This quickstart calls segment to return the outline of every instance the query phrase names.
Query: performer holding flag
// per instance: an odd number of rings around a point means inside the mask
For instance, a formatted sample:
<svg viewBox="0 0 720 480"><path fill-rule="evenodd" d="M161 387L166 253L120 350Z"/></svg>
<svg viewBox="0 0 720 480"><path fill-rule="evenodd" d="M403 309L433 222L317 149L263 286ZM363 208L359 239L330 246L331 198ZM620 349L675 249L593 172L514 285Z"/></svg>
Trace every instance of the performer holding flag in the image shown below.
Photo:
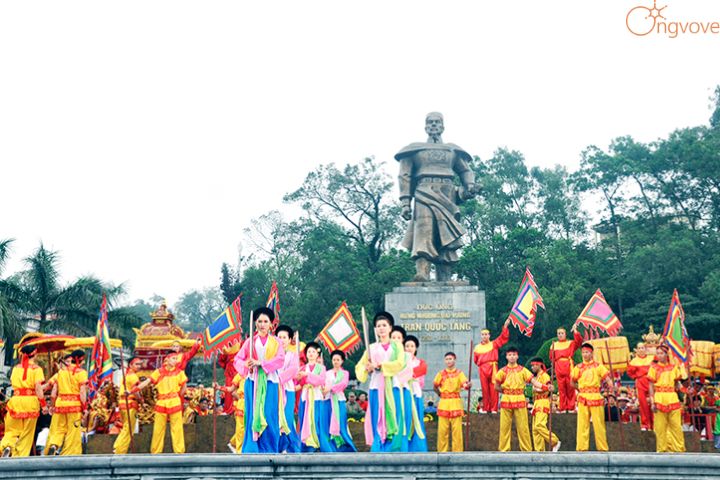
<svg viewBox="0 0 720 480"><path fill-rule="evenodd" d="M685 452L684 436L682 428L682 405L679 400L677 393L681 386L680 381L684 378L681 369L677 364L669 364L669 347L663 344L656 348L656 355L657 363L650 367L648 373L651 408L655 414L654 423L654 429L656 437L656 452Z"/></svg>
<svg viewBox="0 0 720 480"><path fill-rule="evenodd" d="M366 319L363 318L367 350L356 365L356 375L359 382L363 383L370 378L369 393L369 406L365 418L365 430L366 444L371 447L371 452L390 451L399 451L401 446L399 442L393 441L400 432L400 427L396 420L396 409L401 407L396 404L393 394L392 379L405 367L405 353L400 343L390 341L390 332L394 324L394 317L389 312L379 312L375 316L373 321L378 342L368 344L368 329Z"/></svg>
<svg viewBox="0 0 720 480"><path fill-rule="evenodd" d="M243 344L234 361L235 367L241 377L245 377L245 437L242 448L242 453L278 453L280 433L279 400L279 378L278 371L283 367L285 352L279 341L271 332L272 323L275 318L274 312L265 306L254 310L252 320L257 330L255 335L251 324L251 336Z"/></svg>
<svg viewBox="0 0 720 480"><path fill-rule="evenodd" d="M425 361L417 357L417 352L421 343L418 338L412 335L407 335L405 341L405 350L409 357L409 362L412 369L412 378L410 381L410 387L416 407L417 415L420 424L420 428L413 431L409 438L409 451L414 452L428 452L425 424L424 423L424 404L422 391L425 384L425 378L427 374L427 365Z"/></svg>
<svg viewBox="0 0 720 480"><path fill-rule="evenodd" d="M685 378L687 370L683 367L689 358L690 339L687 333L684 322L685 316L677 290L674 290L666 320L663 335L665 344L656 347L656 355L657 363L652 365L648 372L650 405L654 414L654 429L656 437L656 446L657 452L681 452L685 451L684 439L681 420L682 408L677 393L680 386L679 382ZM674 356L676 363L670 363L670 355Z"/></svg>
<svg viewBox="0 0 720 480"><path fill-rule="evenodd" d="M330 419L329 428L330 443L334 450L340 452L356 452L357 450L348 429L348 424L346 402L344 391L347 387L350 379L348 371L342 368L343 363L346 357L342 350L333 350L330 356L331 358L332 368L326 371L326 382L322 392L326 395L326 407L328 415Z"/></svg>
<svg viewBox="0 0 720 480"><path fill-rule="evenodd" d="M582 344L581 349L583 362L572 369L571 378L574 388L578 391L577 402L578 413L577 418L576 451L587 451L589 447L589 438L591 421L593 427L596 447L598 451L608 451L604 410L604 399L600 392L604 382L608 391L613 393L614 387L610 372L604 365L594 362L594 346L587 342ZM602 331L614 337L622 328L622 324L605 299L599 288L590 299L577 319L573 327L574 332L580 324L585 327L586 338L597 338Z"/></svg>
<svg viewBox="0 0 720 480"><path fill-rule="evenodd" d="M285 415L285 421L288 427L288 433L281 433L279 444L279 452L300 453L300 440L297 431L294 412L295 410L296 385L295 380L300 368L299 357L298 353L299 349L298 339L290 326L284 325L280 325L276 330L277 337L280 341L285 352L284 362L283 367L279 370L280 391L279 391L282 409L281 415ZM295 345L290 344L295 337Z"/></svg>
<svg viewBox="0 0 720 480"><path fill-rule="evenodd" d="M561 443L557 436L548 430L548 417L551 413L551 402L550 398L554 389L551 379L546 370L545 362L539 357L534 357L530 362L533 375L531 381L533 388L532 430L534 451L545 451L548 444L553 451L558 451L560 447Z"/></svg>
<svg viewBox="0 0 720 480"><path fill-rule="evenodd" d="M509 341L510 336L508 327L511 320L509 317L505 322L500 335L494 340L490 340L491 335L489 329L483 329L481 332L481 337L480 341L474 349L473 354L473 361L478 367L482 393L482 407L479 413L497 413L498 409L498 394L495 389L494 376L496 375L499 355L499 349Z"/></svg>
<svg viewBox="0 0 720 480"><path fill-rule="evenodd" d="M113 445L113 454L127 454L129 449L136 421L136 417L138 408L137 395L129 393L140 381L137 373L141 368L142 362L139 358L133 357L128 361L128 367L123 380L119 383L118 398L118 407L120 411L122 422L122 428Z"/></svg>
<svg viewBox="0 0 720 480"><path fill-rule="evenodd" d="M590 426L592 422L596 447L598 451L609 451L607 440L605 420L603 405L604 399L600 392L602 383L605 382L608 391L613 391L613 385L609 370L604 366L595 362L593 353L594 349L591 343L584 343L581 347L583 362L573 368L571 375L574 386L579 392L577 399L578 403L576 446L576 451L587 451L589 447Z"/></svg>
<svg viewBox="0 0 720 480"><path fill-rule="evenodd" d="M573 335L573 340L568 340L565 328L561 327L556 330L557 340L553 341L550 351L550 360L557 380L559 400L559 413L573 412L576 407L576 395L570 377L572 369L574 366L573 357L577 349L582 345L583 341L582 337L577 331L576 325L571 328Z"/></svg>

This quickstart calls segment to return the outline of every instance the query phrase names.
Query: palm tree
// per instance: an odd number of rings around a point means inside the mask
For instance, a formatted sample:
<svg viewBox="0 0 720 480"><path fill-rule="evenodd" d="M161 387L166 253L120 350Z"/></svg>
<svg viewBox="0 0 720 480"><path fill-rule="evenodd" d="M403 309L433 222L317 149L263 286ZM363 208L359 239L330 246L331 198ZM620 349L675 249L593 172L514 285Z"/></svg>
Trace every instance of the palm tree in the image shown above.
<svg viewBox="0 0 720 480"><path fill-rule="evenodd" d="M18 294L17 289L13 283L0 278L0 338L6 342L6 358L12 349L12 345L18 341L24 332L23 325L15 311L13 300L17 298ZM10 252L11 246L13 239L0 240L0 275L1 277ZM0 364L4 363L0 358Z"/></svg>
<svg viewBox="0 0 720 480"><path fill-rule="evenodd" d="M40 331L48 333L63 333L80 336L94 336L103 293L107 296L109 308L125 293L125 287L104 282L92 276L83 276L68 285L61 285L59 270L60 259L57 252L46 249L42 243L33 254L25 259L27 269L14 276L11 282L17 287L16 294L21 313L21 321L28 323L36 322ZM108 322L111 336L119 335L126 343L132 341L132 327L140 326L143 320L127 308L109 309Z"/></svg>

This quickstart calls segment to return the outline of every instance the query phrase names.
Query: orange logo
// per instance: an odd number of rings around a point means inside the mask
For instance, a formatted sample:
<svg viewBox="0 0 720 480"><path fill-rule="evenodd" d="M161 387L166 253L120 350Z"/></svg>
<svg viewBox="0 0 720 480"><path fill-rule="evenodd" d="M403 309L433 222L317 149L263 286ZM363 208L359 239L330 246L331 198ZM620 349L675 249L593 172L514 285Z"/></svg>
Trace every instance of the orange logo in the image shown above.
<svg viewBox="0 0 720 480"><path fill-rule="evenodd" d="M638 36L645 36L651 33L655 30L657 21L658 18L665 19L661 12L667 7L667 5L660 8L657 7L656 0L653 0L653 4L652 8L641 6L637 6L630 9L626 17L626 26L631 33Z"/></svg>
<svg viewBox="0 0 720 480"><path fill-rule="evenodd" d="M657 7L657 0L653 0L652 7L641 5L636 6L630 9L626 16L626 25L629 32L636 36L643 37L651 34L664 35L673 39L677 38L681 35L692 34L692 35L705 34L720 34L720 22L716 21L698 21L676 20L670 21L665 15L664 11L668 6Z"/></svg>

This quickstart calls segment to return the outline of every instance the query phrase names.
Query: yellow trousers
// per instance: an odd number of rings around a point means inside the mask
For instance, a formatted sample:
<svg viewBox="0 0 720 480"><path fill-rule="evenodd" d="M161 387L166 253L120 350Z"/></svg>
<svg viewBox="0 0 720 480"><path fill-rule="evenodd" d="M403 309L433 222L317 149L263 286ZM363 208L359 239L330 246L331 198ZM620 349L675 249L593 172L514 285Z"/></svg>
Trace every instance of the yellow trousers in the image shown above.
<svg viewBox="0 0 720 480"><path fill-rule="evenodd" d="M121 410L120 412L123 426L114 443L113 448L113 454L127 454L131 443L131 439L134 431L137 411L133 408L131 408L129 414L129 418L126 410Z"/></svg>
<svg viewBox="0 0 720 480"><path fill-rule="evenodd" d="M503 408L501 405L500 412L500 423L499 446L499 451L505 452L511 450L511 434L513 419L515 420L516 429L521 451L531 451L532 447L528 423L528 417L527 408Z"/></svg>
<svg viewBox="0 0 720 480"><path fill-rule="evenodd" d="M536 451L545 451L547 442L549 441L550 433L547 425L548 419L548 414L546 413L536 411L533 416L533 422L532 429L534 449ZM554 447L559 441L558 437L553 432L550 448Z"/></svg>
<svg viewBox="0 0 720 480"><path fill-rule="evenodd" d="M244 418L241 416L235 416L235 432L229 443L236 449L236 453L241 453L241 450L243 443L245 431L244 422Z"/></svg>
<svg viewBox="0 0 720 480"><path fill-rule="evenodd" d="M578 404L576 443L576 451L587 451L589 448L590 424L590 418L592 422L596 447L597 451L609 451L608 447L604 414L604 406L595 406L589 407L583 404Z"/></svg>
<svg viewBox="0 0 720 480"><path fill-rule="evenodd" d="M449 450L451 436L452 438L452 452L463 452L464 450L462 426L462 416L459 416L451 418L443 417L438 417L437 448L437 452L448 452Z"/></svg>
<svg viewBox="0 0 720 480"><path fill-rule="evenodd" d="M7 447L11 447L11 453L12 457L24 457L29 456L32 448L37 421L37 417L33 418L14 418L8 413L5 417L5 433L0 444L0 452L4 451Z"/></svg>
<svg viewBox="0 0 720 480"><path fill-rule="evenodd" d="M162 453L164 446L164 442L166 427L169 419L172 440L173 452L177 454L181 454L185 453L184 435L183 426L183 416L182 412L176 412L169 415L167 414L155 412L154 417L154 425L151 443L151 449L150 453L155 454Z"/></svg>
<svg viewBox="0 0 720 480"><path fill-rule="evenodd" d="M82 455L82 444L81 423L82 415L79 411L74 413L56 413L52 415L48 438L46 444L46 450L53 445L61 449L60 455Z"/></svg>
<svg viewBox="0 0 720 480"><path fill-rule="evenodd" d="M656 452L685 452L684 436L681 424L681 410L677 409L669 412L662 412L658 410L654 414L654 430L656 437Z"/></svg>

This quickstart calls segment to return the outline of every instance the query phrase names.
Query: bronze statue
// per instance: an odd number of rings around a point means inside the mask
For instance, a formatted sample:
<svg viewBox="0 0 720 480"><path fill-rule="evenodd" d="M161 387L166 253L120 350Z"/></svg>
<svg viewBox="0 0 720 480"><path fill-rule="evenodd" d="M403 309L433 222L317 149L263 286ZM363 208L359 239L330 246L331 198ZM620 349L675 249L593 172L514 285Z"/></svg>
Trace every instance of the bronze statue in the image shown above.
<svg viewBox="0 0 720 480"><path fill-rule="evenodd" d="M425 130L429 136L427 142L412 143L395 155L400 164L399 182L402 217L410 221L402 245L409 250L416 263L416 274L413 281L423 282L429 281L431 265L436 265L436 281L449 281L452 274L452 265L458 261L458 250L463 246L462 237L466 231L460 222L459 204L477 195L474 173L469 167L470 155L455 144L443 143L441 136L444 131L443 115L437 112L431 112L426 117ZM453 182L456 175L460 178L461 186L457 188ZM415 201L413 210L410 205L413 197Z"/></svg>

